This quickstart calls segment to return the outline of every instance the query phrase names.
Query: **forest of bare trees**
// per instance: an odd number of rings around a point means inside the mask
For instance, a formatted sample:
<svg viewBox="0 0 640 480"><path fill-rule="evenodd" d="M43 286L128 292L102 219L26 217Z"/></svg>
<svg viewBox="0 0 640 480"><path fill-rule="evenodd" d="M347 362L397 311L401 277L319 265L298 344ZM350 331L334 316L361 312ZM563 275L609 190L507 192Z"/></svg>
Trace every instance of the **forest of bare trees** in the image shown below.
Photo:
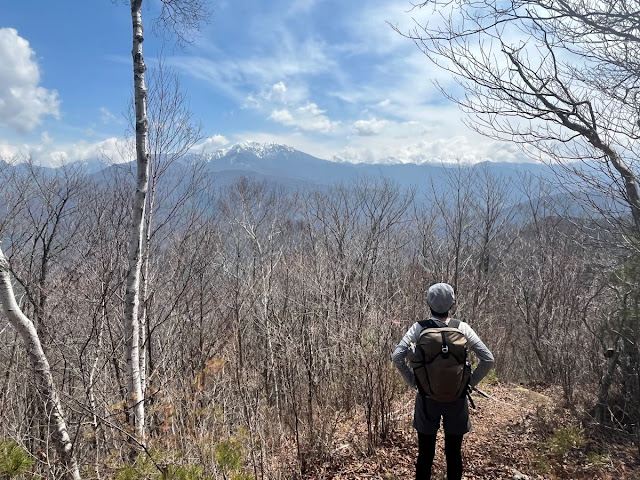
<svg viewBox="0 0 640 480"><path fill-rule="evenodd" d="M606 407L599 421L623 428L637 412L638 405L627 396L631 378L619 383L617 368L606 392L598 386L607 374L606 348L624 349L622 318L634 317L636 297L619 286L634 268L614 247L575 241L582 228L591 228L590 221L561 214L564 204L552 203L543 184L530 177L513 184L484 170L459 166L447 168L448 198L437 197L429 187L408 191L382 179L367 179L323 189L292 191L242 178L231 186L218 187L192 164L181 173L161 178L145 247L144 290L141 302L146 442L135 445L128 421L125 343L127 333L123 305L127 271L130 195L135 176L121 166L93 178L72 166L51 170L25 164L2 169L3 196L2 243L20 308L36 325L64 410L69 438L83 478L141 478L154 472L180 478L288 478L293 470L302 476L308 463L331 454L333 437L344 418L359 412L367 422L367 448L373 451L395 426L392 403L405 389L388 356L408 325L425 315L425 291L430 283L445 279L456 285L459 296L458 316L470 322L496 354L496 375L503 381L556 383L562 387L567 405L575 404L577 390L595 409L599 398ZM39 470L58 477L66 467L50 444L51 424L42 415L39 380L33 377L16 329L5 324L0 359L3 365L2 438L13 439L38 456ZM522 201L513 206L505 201L507 192L517 188ZM140 453L133 461L130 448Z"/></svg>
<svg viewBox="0 0 640 480"><path fill-rule="evenodd" d="M89 478L264 479L303 478L311 465L334 454L334 438L345 420L357 416L366 424L363 455L372 454L397 426L396 401L407 390L388 357L408 325L426 316L425 292L433 281L453 284L459 297L456 316L470 323L495 354L498 380L559 386L567 408L584 407L585 422L640 440L640 294L638 287L640 204L636 174L637 110L637 35L633 5L619 1L603 13L599 2L434 2L433 7L454 9L435 29L423 24L408 34L431 60L453 73L465 93L456 99L474 117L473 128L495 138L519 142L528 153L553 165L566 191L526 175L513 182L484 168L448 166L445 185L432 185L429 178L416 179L415 189L404 189L383 178L362 178L354 182L295 190L244 178L221 186L197 161L179 162L204 137L174 74L161 67L145 80L141 0L132 0L134 98L129 117L136 146L122 156L136 164L114 165L92 176L75 164L52 169L25 162L0 163L0 299L5 314L1 323L0 459L8 479L27 469L42 478ZM184 43L206 14L203 1L163 0L157 28ZM531 37L530 43L510 44L511 26ZM567 61L588 58L586 65Z"/></svg>

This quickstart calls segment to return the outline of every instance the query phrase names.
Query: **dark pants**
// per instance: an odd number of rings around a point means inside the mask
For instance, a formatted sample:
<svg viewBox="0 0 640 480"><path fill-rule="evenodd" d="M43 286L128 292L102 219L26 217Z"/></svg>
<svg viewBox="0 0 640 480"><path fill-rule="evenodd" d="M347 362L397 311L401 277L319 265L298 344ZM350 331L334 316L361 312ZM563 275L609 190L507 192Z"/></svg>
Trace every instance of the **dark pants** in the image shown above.
<svg viewBox="0 0 640 480"><path fill-rule="evenodd" d="M419 450L416 465L416 480L430 480L432 465L435 454L436 441L437 435L426 435L418 432L418 440ZM445 433L445 454L447 466L447 480L461 480L462 476L462 447L463 435L453 435Z"/></svg>

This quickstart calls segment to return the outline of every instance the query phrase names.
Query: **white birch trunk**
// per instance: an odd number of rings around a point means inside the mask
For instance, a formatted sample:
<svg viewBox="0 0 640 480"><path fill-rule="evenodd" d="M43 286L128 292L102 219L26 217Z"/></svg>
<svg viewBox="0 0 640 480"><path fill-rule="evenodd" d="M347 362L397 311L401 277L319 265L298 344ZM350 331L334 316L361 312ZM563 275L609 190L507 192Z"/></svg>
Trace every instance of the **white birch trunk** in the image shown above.
<svg viewBox="0 0 640 480"><path fill-rule="evenodd" d="M140 320L140 332L141 336L140 355L141 383L143 395L146 395L148 385L147 380L148 368L150 360L147 358L148 346L150 339L149 331L147 321L148 296L150 248L154 201L154 188L155 182L151 176L151 190L148 201L146 220L145 226L146 230L145 237L143 241L143 245L141 266L142 276L140 286L140 298L142 302L142 306Z"/></svg>
<svg viewBox="0 0 640 480"><path fill-rule="evenodd" d="M141 257L144 228L144 216L149 174L149 156L147 148L148 138L148 122L146 108L146 89L144 79L145 65L142 52L143 34L142 13L141 15L142 0L130 0L133 31L133 44L132 51L134 82L134 90L137 172L137 183L132 215L132 227L129 254L129 269L126 281L125 312L126 349L127 371L128 375L129 415L130 422L139 441L144 443L145 437L144 399L142 389L139 352L140 335L139 314Z"/></svg>
<svg viewBox="0 0 640 480"><path fill-rule="evenodd" d="M44 400L46 412L52 432L52 439L57 452L66 471L65 478L76 480L81 479L64 417L62 406L55 386L48 361L43 350L36 330L32 321L24 315L16 302L9 273L9 263L0 249L0 300L4 312L14 329L19 333L23 340L34 372L36 387Z"/></svg>

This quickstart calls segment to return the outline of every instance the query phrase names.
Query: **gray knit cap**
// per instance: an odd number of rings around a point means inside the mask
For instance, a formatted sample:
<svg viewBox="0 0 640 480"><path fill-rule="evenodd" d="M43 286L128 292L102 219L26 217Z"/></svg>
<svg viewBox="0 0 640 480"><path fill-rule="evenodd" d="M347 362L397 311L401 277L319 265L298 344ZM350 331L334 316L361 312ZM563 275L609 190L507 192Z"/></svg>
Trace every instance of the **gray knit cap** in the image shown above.
<svg viewBox="0 0 640 480"><path fill-rule="evenodd" d="M453 287L446 283L436 283L429 288L428 293L428 304L433 311L437 313L445 313L449 311L455 302L455 296Z"/></svg>

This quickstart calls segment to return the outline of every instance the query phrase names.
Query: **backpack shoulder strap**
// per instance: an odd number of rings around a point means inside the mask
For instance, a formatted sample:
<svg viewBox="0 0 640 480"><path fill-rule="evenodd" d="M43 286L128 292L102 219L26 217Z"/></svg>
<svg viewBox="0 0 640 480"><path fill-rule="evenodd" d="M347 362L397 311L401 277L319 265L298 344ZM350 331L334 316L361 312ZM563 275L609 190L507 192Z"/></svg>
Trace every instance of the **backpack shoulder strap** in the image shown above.
<svg viewBox="0 0 640 480"><path fill-rule="evenodd" d="M451 319L448 324L443 323L445 322L440 322L432 318L424 320L418 322L422 329L429 328L444 328L442 327L458 328L461 322L457 319Z"/></svg>
<svg viewBox="0 0 640 480"><path fill-rule="evenodd" d="M459 328L461 322L457 319L451 319L448 324L449 327L454 328Z"/></svg>
<svg viewBox="0 0 640 480"><path fill-rule="evenodd" d="M439 325L432 319L427 319L418 322L422 329L429 328L439 328Z"/></svg>

